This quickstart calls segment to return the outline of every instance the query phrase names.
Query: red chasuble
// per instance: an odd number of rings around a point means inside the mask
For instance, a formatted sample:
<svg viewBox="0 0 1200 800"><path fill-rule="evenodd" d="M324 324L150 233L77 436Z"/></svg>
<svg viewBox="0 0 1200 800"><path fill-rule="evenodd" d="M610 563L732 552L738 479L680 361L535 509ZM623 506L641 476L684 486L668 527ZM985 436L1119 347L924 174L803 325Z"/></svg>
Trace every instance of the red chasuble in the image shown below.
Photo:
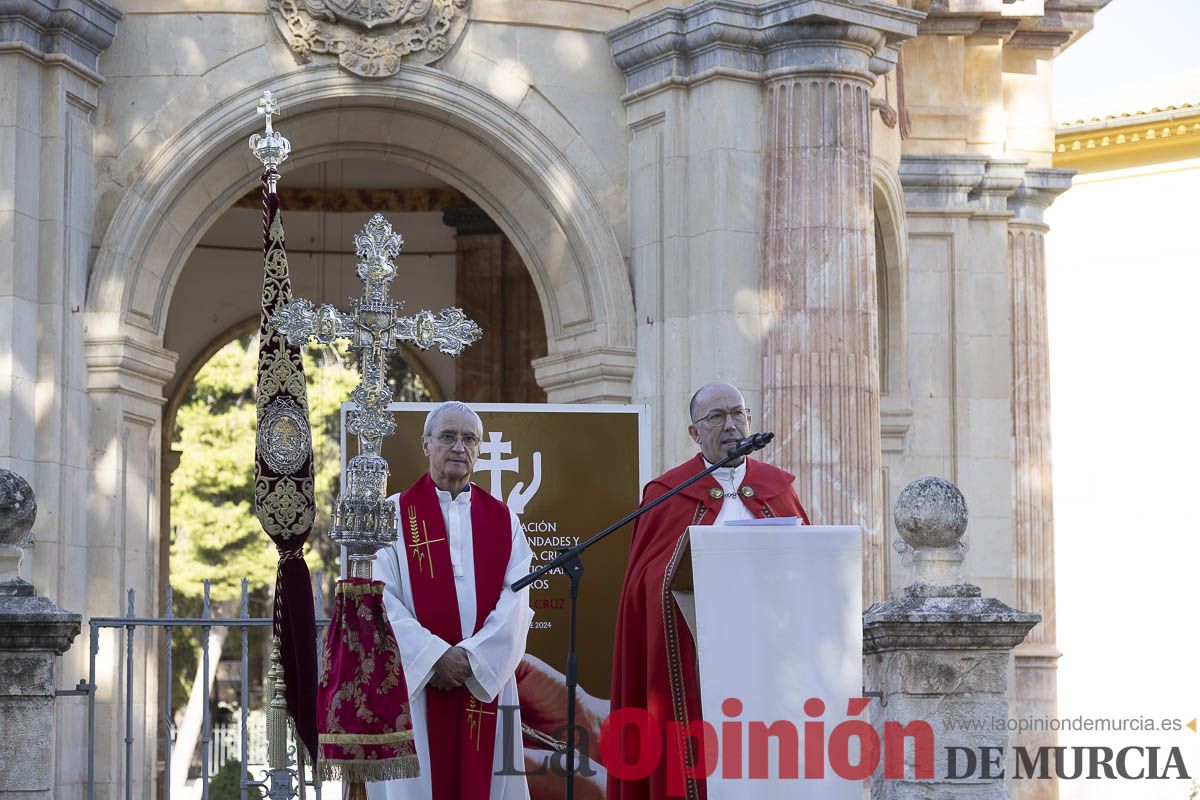
<svg viewBox="0 0 1200 800"><path fill-rule="evenodd" d="M668 586L684 531L688 526L713 524L724 500L712 497L723 492L711 474L636 520L617 618L613 666L612 711L622 708L647 709L664 742L662 756L650 777L637 781L618 780L609 773L607 800L659 800L667 797L668 756L673 750L667 746L665 725L672 720L684 724L701 718L700 689L695 642ZM781 469L747 458L745 475L738 491L744 504L756 518L797 516L806 525L809 521L792 486L795 477ZM650 482L644 490L643 506L706 468L703 458L699 455ZM639 763L640 741L631 727L622 733L621 748L624 764ZM706 797L704 780L687 780L685 797L696 800Z"/></svg>
<svg viewBox="0 0 1200 800"><path fill-rule="evenodd" d="M433 481L426 474L400 496L400 537L407 553L415 616L422 626L453 646L477 632L499 600L512 547L511 517L506 506L472 483L471 488L471 522L475 572L476 621L474 631L462 630L446 526ZM460 800L485 800L489 797L497 721L497 702L482 703L464 686L448 692L426 687L427 720L430 760L429 769L434 798L456 798Z"/></svg>

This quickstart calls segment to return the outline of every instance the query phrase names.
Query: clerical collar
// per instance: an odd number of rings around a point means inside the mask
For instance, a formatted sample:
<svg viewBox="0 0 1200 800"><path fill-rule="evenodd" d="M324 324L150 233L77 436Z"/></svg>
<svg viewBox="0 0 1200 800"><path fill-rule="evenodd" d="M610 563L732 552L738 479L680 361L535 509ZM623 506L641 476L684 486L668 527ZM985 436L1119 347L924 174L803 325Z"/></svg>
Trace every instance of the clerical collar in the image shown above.
<svg viewBox="0 0 1200 800"><path fill-rule="evenodd" d="M470 491L471 485L469 482L459 494L457 497L452 496L450 492L441 489L435 486L435 489L440 503L470 503Z"/></svg>

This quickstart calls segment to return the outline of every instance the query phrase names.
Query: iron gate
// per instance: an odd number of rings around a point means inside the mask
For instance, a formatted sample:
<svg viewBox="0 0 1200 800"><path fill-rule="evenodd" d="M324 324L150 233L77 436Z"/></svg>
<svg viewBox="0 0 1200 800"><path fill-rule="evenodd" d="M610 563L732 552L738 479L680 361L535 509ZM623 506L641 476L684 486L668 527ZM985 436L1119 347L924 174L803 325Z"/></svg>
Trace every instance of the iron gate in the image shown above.
<svg viewBox="0 0 1200 800"><path fill-rule="evenodd" d="M266 774L263 780L248 779L249 663L250 659L249 636L251 628L271 628L271 618L250 617L248 611L248 581L242 578L240 608L237 617L217 617L212 615L209 580L204 581L201 617L174 617L173 589L167 586L163 617L137 617L134 590L128 590L128 601L125 617L94 617L89 622L89 662L87 683L60 694L87 694L87 800L95 800L96 665L102 629L123 630L125 676L123 696L125 721L123 778L125 800L133 800L133 775L138 766L132 763L135 740L134 717L134 641L140 628L150 637L158 630L164 631L164 700L158 731L166 743L162 787L162 800L170 800L173 747L177 733L172 711L173 643L171 633L176 628L198 628L201 640L201 673L207 681L211 671L209 632L214 628L224 627L240 634L241 662L238 737L241 800L247 800L249 788L258 788L273 800L291 797L298 793L303 798L307 787L313 788L317 800L321 798L320 781L301 780L295 789L297 773L303 773L303 764L298 764L300 749L296 747L289 724L287 740L287 794L281 792L279 778ZM198 743L201 756L200 783L202 800L208 800L213 736L210 687L204 698L200 736ZM321 668L325 630L329 621L325 616L323 592L315 591L317 622L317 641L318 675ZM263 700L269 707L273 689L269 683ZM318 572L314 581L319 588L321 576ZM267 765L262 764L264 773L269 773Z"/></svg>

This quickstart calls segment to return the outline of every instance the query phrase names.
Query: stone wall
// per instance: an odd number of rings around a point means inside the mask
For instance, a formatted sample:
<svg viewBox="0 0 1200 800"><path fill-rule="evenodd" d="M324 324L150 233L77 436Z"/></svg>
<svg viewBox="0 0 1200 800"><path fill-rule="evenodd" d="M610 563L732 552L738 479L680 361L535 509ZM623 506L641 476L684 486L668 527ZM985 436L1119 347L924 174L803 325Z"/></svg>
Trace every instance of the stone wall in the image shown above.
<svg viewBox="0 0 1200 800"><path fill-rule="evenodd" d="M257 170L244 145L262 88L273 88L285 104L279 125L295 143L297 166L341 157L384 158L429 172L463 191L495 221L527 268L542 307L547 352L529 366L549 401L634 401L650 405L654 467L671 466L693 451L685 433L687 399L698 384L719 377L739 383L759 423L779 428L775 461L797 473L816 522L861 522L868 532L867 599L881 599L904 579L884 544L893 532L883 510L911 478L933 472L950 475L977 501L970 574L988 593L1010 602L1027 586L1052 621L1046 572L1023 571L1013 559L1053 542L1043 508L1013 505L1016 362L1019 347L1042 345L1013 333L1025 294L1012 293L1009 241L1031 233L1009 222L1050 162L1049 86L1052 57L1085 31L1104 0L864 4L848 0L743 2L475 0L463 36L439 62L375 80L349 75L330 60L300 61L275 29L261 0L18 1L0 48L0 199L0 307L0 400L0 463L32 475L44 503L29 573L53 600L91 615L116 614L131 587L145 613L156 613L162 564L163 387L179 369L162 340L182 269L208 224L257 184ZM118 667L110 668L97 688L101 775L114 780ZM136 715L148 731L157 720L154 654L138 646ZM82 704L61 702L60 753L82 751ZM830 100L813 146L795 145L812 116L804 92ZM79 760L59 759L59 787L73 792L82 778ZM62 664L69 684L86 672L78 650ZM876 274L875 242L886 247L883 285Z"/></svg>

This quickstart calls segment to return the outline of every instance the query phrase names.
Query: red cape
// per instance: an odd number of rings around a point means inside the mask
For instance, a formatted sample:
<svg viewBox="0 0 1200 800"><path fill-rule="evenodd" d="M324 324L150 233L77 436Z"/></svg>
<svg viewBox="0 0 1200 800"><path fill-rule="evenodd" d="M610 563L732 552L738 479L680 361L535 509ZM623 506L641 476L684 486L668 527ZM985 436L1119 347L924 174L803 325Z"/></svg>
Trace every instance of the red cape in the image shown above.
<svg viewBox="0 0 1200 800"><path fill-rule="evenodd" d="M691 633L665 584L679 542L688 525L713 523L721 506L709 493L720 488L712 475L694 484L639 518L635 525L617 619L613 663L612 712L622 708L646 709L663 737L663 752L652 775L642 780L618 780L609 770L607 800L657 800L668 797L666 723L673 720L684 723L701 718L696 649ZM749 458L742 485L743 501L755 516L798 516L805 525L809 521L792 485L795 477L780 469ZM645 488L642 504L648 504L706 467L699 455L651 481ZM641 747L635 731L627 729L621 733L620 748L625 764L636 764ZM694 800L706 797L704 780L689 781L686 796ZM747 488L754 490L751 498L744 495Z"/></svg>

